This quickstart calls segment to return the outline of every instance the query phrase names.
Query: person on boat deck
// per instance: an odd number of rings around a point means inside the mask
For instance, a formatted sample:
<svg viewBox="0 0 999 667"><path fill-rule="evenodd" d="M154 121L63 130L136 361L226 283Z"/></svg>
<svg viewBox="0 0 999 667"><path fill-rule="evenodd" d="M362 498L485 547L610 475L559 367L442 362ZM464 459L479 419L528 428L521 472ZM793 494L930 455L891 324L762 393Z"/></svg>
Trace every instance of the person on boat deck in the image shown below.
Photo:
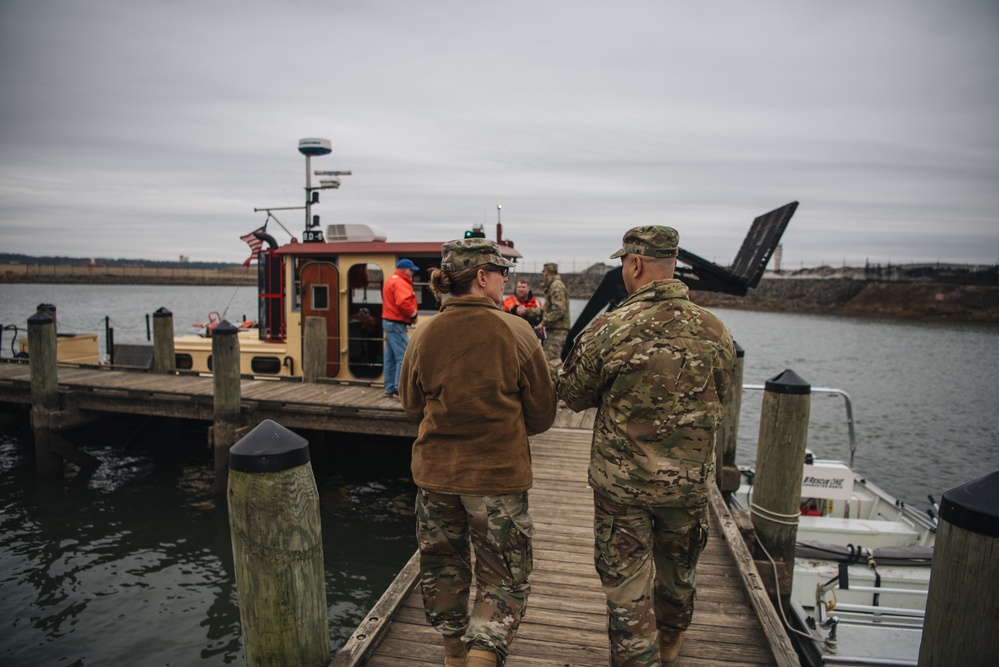
<svg viewBox="0 0 999 667"><path fill-rule="evenodd" d="M546 263L543 268L543 285L546 299L541 307L528 309L526 314L531 317L540 316L545 334L544 349L553 377L562 363L561 353L566 341L571 324L567 290L559 274L557 263Z"/></svg>
<svg viewBox="0 0 999 667"><path fill-rule="evenodd" d="M398 261L396 270L384 283L382 289L382 325L385 337L384 371L384 391L386 397L395 398L399 396L398 386L401 364L409 341L408 326L416 321L418 307L413 287L413 277L420 269L410 260L405 258Z"/></svg>
<svg viewBox="0 0 999 667"><path fill-rule="evenodd" d="M510 262L501 257L497 243L479 237L443 243L441 269L430 269L430 290L443 304L441 312L415 330L403 361L399 387L402 407L420 430L412 449L412 475L418 488L416 500L417 535L420 555L420 583L427 621L443 636L447 667L490 667L504 663L526 607L533 563L532 540L534 528L528 505L528 492L533 482L528 436L549 430L556 416L557 400L542 346L527 320L505 314L500 305ZM473 549L476 595L470 612L468 607Z"/></svg>
<svg viewBox="0 0 999 667"><path fill-rule="evenodd" d="M732 336L722 320L688 300L688 288L674 277L679 236L676 230L661 225L631 228L623 237L623 247L610 257L621 258L628 298L616 309L597 317L577 338L557 377L557 393L573 411L597 407L588 477L594 492L595 563L607 600L608 629L612 665L631 667L668 664L676 659L693 614L696 563L707 541L707 507L709 487L713 482L715 436L722 417L722 400L729 390L736 358Z"/></svg>
<svg viewBox="0 0 999 667"><path fill-rule="evenodd" d="M503 304L504 311L525 318L534 328L539 338L544 341L545 337L543 328L541 326L541 315L528 315L528 309L539 309L543 303L534 295L528 280L524 279L517 279L514 293L506 297Z"/></svg>

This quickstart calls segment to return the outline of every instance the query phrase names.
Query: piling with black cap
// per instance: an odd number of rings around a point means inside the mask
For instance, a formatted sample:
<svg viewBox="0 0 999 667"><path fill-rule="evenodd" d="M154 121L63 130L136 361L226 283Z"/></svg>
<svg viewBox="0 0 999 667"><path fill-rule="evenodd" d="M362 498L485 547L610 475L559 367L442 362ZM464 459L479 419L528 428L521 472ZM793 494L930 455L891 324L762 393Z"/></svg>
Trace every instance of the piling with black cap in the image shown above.
<svg viewBox="0 0 999 667"><path fill-rule="evenodd" d="M165 307L161 307L153 313L154 370L158 373L172 373L176 368L176 361L174 341L174 329L172 312Z"/></svg>
<svg viewBox="0 0 999 667"><path fill-rule="evenodd" d="M319 317L307 317L303 339L303 360L302 364L303 382L316 382L319 378L327 375L328 346L327 339L327 324L325 318Z"/></svg>
<svg viewBox="0 0 999 667"><path fill-rule="evenodd" d="M786 370L766 381L762 404L754 482L752 491L750 511L754 528L767 553L757 552L757 559L766 559L766 553L784 566L779 567L780 597L788 602L790 594L790 575L793 565L801 496L801 491L810 409L811 385L791 370ZM775 591L767 591L774 597Z"/></svg>
<svg viewBox="0 0 999 667"><path fill-rule="evenodd" d="M330 659L319 499L306 439L266 419L229 450L228 504L235 573L246 664L250 667L269 665L300 665L304 667L325 667Z"/></svg>
<svg viewBox="0 0 999 667"><path fill-rule="evenodd" d="M742 388L744 373L744 362L745 350L735 342L736 362L732 375L730 390L722 400L723 418L716 440L716 468L717 484L720 490L727 493L734 491L738 488L740 479L736 461L737 438L742 398Z"/></svg>
<svg viewBox="0 0 999 667"><path fill-rule="evenodd" d="M58 333L57 309L54 304L45 303L37 304L36 311L37 313L41 313L52 317L54 330Z"/></svg>
<svg viewBox="0 0 999 667"><path fill-rule="evenodd" d="M999 604L996 600L999 593L999 470L944 493L940 504L938 529L935 542L929 589L918 663L919 667L958 665L965 667L992 667L999 664Z"/></svg>
<svg viewBox="0 0 999 667"><path fill-rule="evenodd" d="M212 330L212 354L214 423L212 436L213 442L215 469L215 486L216 496L220 498L225 493L229 459L228 452L235 442L237 430L241 425L240 353L238 337L238 328L224 320Z"/></svg>
<svg viewBox="0 0 999 667"><path fill-rule="evenodd" d="M35 447L37 477L44 479L60 479L63 474L63 459L51 451L53 437L50 424L50 413L59 409L56 326L54 318L43 310L44 303L35 314L28 318L28 342L29 364L32 404L31 416ZM50 306L53 312L55 306Z"/></svg>

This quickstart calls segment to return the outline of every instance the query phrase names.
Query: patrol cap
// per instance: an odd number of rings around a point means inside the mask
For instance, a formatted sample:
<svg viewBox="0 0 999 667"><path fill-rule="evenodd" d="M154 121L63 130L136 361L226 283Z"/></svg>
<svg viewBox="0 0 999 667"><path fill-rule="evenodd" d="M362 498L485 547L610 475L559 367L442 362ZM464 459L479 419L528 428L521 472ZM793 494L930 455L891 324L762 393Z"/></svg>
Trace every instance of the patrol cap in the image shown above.
<svg viewBox="0 0 999 667"><path fill-rule="evenodd" d="M629 254L635 254L655 258L670 258L677 257L678 251L679 234L674 228L663 226L640 226L628 230L624 235L622 248L609 257L613 259Z"/></svg>
<svg viewBox="0 0 999 667"><path fill-rule="evenodd" d="M441 269L445 271L455 271L490 264L502 267L512 267L512 262L502 257L497 243L493 240L482 238L465 238L446 242L441 247L442 256Z"/></svg>
<svg viewBox="0 0 999 667"><path fill-rule="evenodd" d="M543 265L543 270L547 271L553 274L558 274L558 263L547 263Z"/></svg>

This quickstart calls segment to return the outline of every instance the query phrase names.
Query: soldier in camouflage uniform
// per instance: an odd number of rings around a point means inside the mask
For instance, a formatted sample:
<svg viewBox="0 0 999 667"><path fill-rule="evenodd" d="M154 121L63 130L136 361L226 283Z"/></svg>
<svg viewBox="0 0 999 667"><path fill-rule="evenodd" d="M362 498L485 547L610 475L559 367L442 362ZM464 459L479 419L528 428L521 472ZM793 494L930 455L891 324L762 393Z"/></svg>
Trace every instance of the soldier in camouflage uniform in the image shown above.
<svg viewBox="0 0 999 667"><path fill-rule="evenodd" d="M441 267L430 272L430 287L437 298L450 293L440 313L416 328L404 357L399 385L401 403L412 421L419 424L419 432L412 449L412 473L418 489L416 508L421 587L427 620L443 637L447 667L491 667L504 662L523 615L530 590L533 524L528 507L528 490L533 483L528 436L548 430L554 420L557 402L549 369L536 334L525 319L503 312L500 304L510 262L500 256L496 242L475 237L444 243ZM473 553L476 594L471 613L468 609Z"/></svg>
<svg viewBox="0 0 999 667"><path fill-rule="evenodd" d="M546 336L543 347L546 358L552 371L553 377L562 363L561 353L566 341L568 332L571 326L569 306L569 300L566 288L558 272L558 265L554 263L546 263L543 268L543 286L545 297L542 307L527 310L526 315L532 317L540 317Z"/></svg>
<svg viewBox="0 0 999 667"><path fill-rule="evenodd" d="M619 308L598 317L580 334L558 375L557 388L560 398L575 411L597 406L588 479L594 491L595 562L606 596L612 665L631 667L657 665L675 660L693 612L696 562L707 540L706 509L709 485L713 479L715 435L722 417L722 398L728 393L735 361L734 344L729 330L716 316L690 302L686 286L674 277L679 234L670 227L644 226L626 232L621 250L611 256L622 260L624 282L629 295Z"/></svg>

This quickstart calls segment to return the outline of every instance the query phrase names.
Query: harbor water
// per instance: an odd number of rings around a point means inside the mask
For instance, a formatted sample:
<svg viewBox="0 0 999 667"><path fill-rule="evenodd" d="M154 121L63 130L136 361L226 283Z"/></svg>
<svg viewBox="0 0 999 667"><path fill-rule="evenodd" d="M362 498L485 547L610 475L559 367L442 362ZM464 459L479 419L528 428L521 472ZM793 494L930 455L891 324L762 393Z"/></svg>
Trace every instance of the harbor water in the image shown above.
<svg viewBox="0 0 999 667"><path fill-rule="evenodd" d="M53 487L35 481L23 416L7 411L0 436L0 664L7 665L222 665L243 663L226 511L216 506L211 488L212 459L205 447L205 424L137 419L114 420L71 433L72 439L103 462L93 475L72 477ZM841 388L852 397L858 446L855 465L859 473L908 503L928 509L927 494L936 495L999 468L999 327L716 309L745 351L745 383L759 384L789 368L815 387ZM328 436L323 452L314 452L314 468L320 493L331 645L339 648L415 549L408 444ZM254 288L61 285L0 285L0 324L4 325L1 356L11 357L15 325L23 337L26 320L40 303L56 304L60 332L100 333L102 349L106 322L113 328L116 343L146 340L145 316L164 306L173 312L176 333L189 333L214 310L232 321L255 317ZM845 459L849 456L843 399L813 394L808 444L817 455ZM738 442L740 463L752 462L762 392L745 393Z"/></svg>

